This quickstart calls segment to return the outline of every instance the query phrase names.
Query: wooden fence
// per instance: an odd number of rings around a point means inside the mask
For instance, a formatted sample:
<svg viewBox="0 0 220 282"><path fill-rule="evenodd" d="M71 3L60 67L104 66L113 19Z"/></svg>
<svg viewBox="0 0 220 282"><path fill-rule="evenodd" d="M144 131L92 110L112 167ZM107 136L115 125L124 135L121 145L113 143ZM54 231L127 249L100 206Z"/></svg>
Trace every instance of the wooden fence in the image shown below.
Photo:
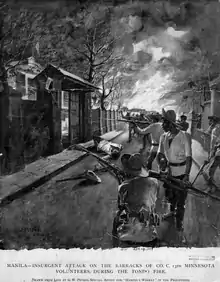
<svg viewBox="0 0 220 282"><path fill-rule="evenodd" d="M201 129L194 129L192 133L192 138L199 142L202 146L205 151L209 152L210 147L211 135L205 132Z"/></svg>
<svg viewBox="0 0 220 282"><path fill-rule="evenodd" d="M8 139L8 151L7 158L0 158L0 175L5 174L13 173L24 167L24 165L32 162L40 158L53 154L52 148L53 150L53 129L52 108L50 104L43 103L43 110L40 102L36 101L24 101L20 98L11 100L10 115L9 113L10 127ZM91 130L91 135L97 134L101 135L114 130L118 131L126 128L127 124L123 122L117 122L120 116L118 111L102 111L97 109L92 111L92 120L88 121L92 123ZM40 122L34 120L39 117ZM43 113L43 119L40 118Z"/></svg>
<svg viewBox="0 0 220 282"><path fill-rule="evenodd" d="M99 109L93 109L92 112L92 135L95 134L101 135L111 131L117 130L115 131L123 130L126 128L127 124L122 122L119 122L118 119L121 119L120 114L118 111L112 110L106 110L102 111L102 110L98 108Z"/></svg>

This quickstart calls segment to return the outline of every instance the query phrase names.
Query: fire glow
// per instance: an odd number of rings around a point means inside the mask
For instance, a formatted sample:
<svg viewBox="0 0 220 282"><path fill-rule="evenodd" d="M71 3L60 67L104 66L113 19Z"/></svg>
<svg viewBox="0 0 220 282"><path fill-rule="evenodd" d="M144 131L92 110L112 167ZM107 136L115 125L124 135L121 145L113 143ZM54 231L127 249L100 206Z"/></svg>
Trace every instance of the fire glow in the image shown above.
<svg viewBox="0 0 220 282"><path fill-rule="evenodd" d="M175 88L176 84L173 79L173 71L169 71L164 74L160 69L160 60L164 58L168 58L172 57L178 61L182 60L184 53L180 45L180 39L190 32L188 31L175 30L173 27L168 27L167 29L153 36L148 37L137 43L133 43L133 54L141 51L152 54L152 61L149 63L145 63L144 67L142 67L137 76L137 81L134 86L133 90L133 94L131 98L127 101L126 106L129 108L143 108L147 110L155 110L159 111L164 106L168 107L172 105L172 108L176 108L175 104L175 100L171 100L166 102L162 100L167 94Z"/></svg>
<svg viewBox="0 0 220 282"><path fill-rule="evenodd" d="M151 78L147 80L143 81L138 80L135 86L133 91L135 95L134 96L128 103L127 106L129 108L133 108L133 107L137 108L141 106L145 109L148 110L160 110L161 108L159 101L166 92L172 89L173 83L172 78L169 74L165 76L158 71Z"/></svg>

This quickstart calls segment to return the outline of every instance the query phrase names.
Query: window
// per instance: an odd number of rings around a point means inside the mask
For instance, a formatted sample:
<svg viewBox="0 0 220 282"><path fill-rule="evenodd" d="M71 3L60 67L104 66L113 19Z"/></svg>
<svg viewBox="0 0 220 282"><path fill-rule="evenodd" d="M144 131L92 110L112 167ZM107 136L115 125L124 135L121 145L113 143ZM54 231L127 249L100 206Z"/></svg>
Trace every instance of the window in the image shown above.
<svg viewBox="0 0 220 282"><path fill-rule="evenodd" d="M17 73L16 80L16 86L18 91L22 93L22 97L24 97L26 94L25 79L25 74L21 73Z"/></svg>
<svg viewBox="0 0 220 282"><path fill-rule="evenodd" d="M21 85L25 86L25 74L21 73L18 73L17 76L17 83L21 84Z"/></svg>
<svg viewBox="0 0 220 282"><path fill-rule="evenodd" d="M27 90L28 100L36 100L37 96L37 88L35 82L34 83L33 79L27 78Z"/></svg>
<svg viewBox="0 0 220 282"><path fill-rule="evenodd" d="M62 109L68 109L69 107L69 93L66 91L62 91L62 97L61 95L62 102L61 106L62 104Z"/></svg>
<svg viewBox="0 0 220 282"><path fill-rule="evenodd" d="M36 100L37 98L37 88L35 82L32 80L33 76L34 75L29 74L28 74L21 73L17 74L17 87L18 91L21 91L22 95L22 99L27 100Z"/></svg>

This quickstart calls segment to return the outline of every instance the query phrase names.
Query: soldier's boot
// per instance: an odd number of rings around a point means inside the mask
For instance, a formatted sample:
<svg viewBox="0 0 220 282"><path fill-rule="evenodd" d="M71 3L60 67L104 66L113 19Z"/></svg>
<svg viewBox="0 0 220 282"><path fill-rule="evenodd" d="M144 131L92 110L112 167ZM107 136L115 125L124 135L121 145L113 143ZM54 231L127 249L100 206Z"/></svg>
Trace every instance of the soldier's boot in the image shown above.
<svg viewBox="0 0 220 282"><path fill-rule="evenodd" d="M184 230L182 229L178 230L177 231L178 237L178 241L183 244L186 244L187 242L186 238L184 234Z"/></svg>
<svg viewBox="0 0 220 282"><path fill-rule="evenodd" d="M186 236L185 238L183 224L184 223L180 222L180 220L178 218L177 216L175 222L177 233L179 243L184 244L186 244L187 240L186 242Z"/></svg>

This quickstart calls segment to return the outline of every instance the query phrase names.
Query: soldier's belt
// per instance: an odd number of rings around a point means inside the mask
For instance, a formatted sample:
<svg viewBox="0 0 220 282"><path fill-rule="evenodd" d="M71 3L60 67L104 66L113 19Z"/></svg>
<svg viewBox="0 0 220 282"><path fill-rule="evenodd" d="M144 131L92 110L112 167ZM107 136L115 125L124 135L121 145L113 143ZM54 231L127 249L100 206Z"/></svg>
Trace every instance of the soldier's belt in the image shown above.
<svg viewBox="0 0 220 282"><path fill-rule="evenodd" d="M186 165L186 161L179 163L175 163L169 162L169 165L174 167L178 167Z"/></svg>

